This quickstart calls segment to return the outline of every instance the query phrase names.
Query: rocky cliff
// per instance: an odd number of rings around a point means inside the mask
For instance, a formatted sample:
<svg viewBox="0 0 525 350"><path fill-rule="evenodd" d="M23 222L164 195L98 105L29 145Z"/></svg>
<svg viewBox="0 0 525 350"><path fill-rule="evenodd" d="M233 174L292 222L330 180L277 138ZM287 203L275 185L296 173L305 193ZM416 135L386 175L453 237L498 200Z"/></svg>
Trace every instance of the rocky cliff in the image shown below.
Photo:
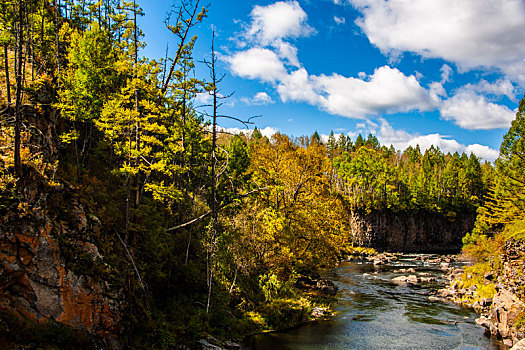
<svg viewBox="0 0 525 350"><path fill-rule="evenodd" d="M95 244L89 241L98 234L100 223L96 217L88 215L84 206L77 200L74 188L57 184L49 185L33 172L20 187L24 189L8 200L6 194L0 206L0 315L7 315L32 324L56 323L84 331L101 339L105 339L106 347L111 347L119 331L118 326L121 313L121 297L107 282L90 276L86 272L98 266L104 266L104 258ZM2 324L3 330L8 331L10 325Z"/></svg>
<svg viewBox="0 0 525 350"><path fill-rule="evenodd" d="M370 247L384 251L417 252L447 253L461 250L462 243L461 239L468 232L472 230L476 215L472 213L449 215L427 211L397 211L383 210L370 212L360 211L353 211L350 215L351 234L354 243L361 246Z"/></svg>

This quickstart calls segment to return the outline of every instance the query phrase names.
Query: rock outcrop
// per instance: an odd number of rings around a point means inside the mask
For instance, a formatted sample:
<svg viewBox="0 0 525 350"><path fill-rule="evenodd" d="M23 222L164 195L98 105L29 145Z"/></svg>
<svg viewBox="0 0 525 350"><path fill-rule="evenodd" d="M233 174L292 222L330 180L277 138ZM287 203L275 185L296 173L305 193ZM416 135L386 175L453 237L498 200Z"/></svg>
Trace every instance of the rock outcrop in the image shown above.
<svg viewBox="0 0 525 350"><path fill-rule="evenodd" d="M355 211L351 212L350 221L352 240L356 245L374 248L378 250L387 251L414 252L450 253L460 251L462 244L462 237L473 228L476 213L468 213L453 215L448 215L427 211L406 211L394 212L389 210L371 211L373 212Z"/></svg>
<svg viewBox="0 0 525 350"><path fill-rule="evenodd" d="M81 330L112 343L116 335L121 313L121 306L119 293L111 289L107 283L82 274L75 273L68 265L63 253L63 248L65 244L83 257L84 268L101 263L103 259L96 245L88 241L99 228L100 224L97 219L86 214L84 206L75 199L74 190L62 185L42 188L48 186L33 173L23 184L23 199L15 198L9 203L2 203L0 210L0 311L30 322L39 323L54 321Z"/></svg>
<svg viewBox="0 0 525 350"><path fill-rule="evenodd" d="M463 274L463 269L451 269L447 276L451 282L449 287L437 291L440 297L474 308L481 315L475 322L482 326L494 337L503 341L507 346L511 346L525 337L523 322L525 321L525 266L524 262L525 254L525 242L518 240L507 240L504 245L501 257L502 269L485 274L485 284L494 284L497 291L493 298L476 298L477 286L473 285L468 288L460 288Z"/></svg>
<svg viewBox="0 0 525 350"><path fill-rule="evenodd" d="M492 301L492 306L490 309L488 317L489 325L489 329L492 335L498 336L504 339L511 339L515 342L517 342L519 336L514 328L516 322L525 308L525 304L513 293L502 287L494 297Z"/></svg>

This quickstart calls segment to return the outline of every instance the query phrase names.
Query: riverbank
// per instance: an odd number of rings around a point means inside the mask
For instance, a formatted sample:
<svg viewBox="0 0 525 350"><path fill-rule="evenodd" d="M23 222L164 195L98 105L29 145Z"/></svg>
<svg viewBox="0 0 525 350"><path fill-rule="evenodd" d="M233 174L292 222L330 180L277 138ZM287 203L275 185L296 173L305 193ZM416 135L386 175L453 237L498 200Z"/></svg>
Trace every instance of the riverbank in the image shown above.
<svg viewBox="0 0 525 350"><path fill-rule="evenodd" d="M501 263L493 266L479 263L463 269L450 269L447 274L447 278L450 282L447 288L441 289L438 293L441 298L472 308L478 313L479 317L476 321L479 325L483 326L492 337L500 339L508 346L513 346L525 337L525 303L523 302L525 294L523 290L525 282L523 254L525 250L525 245L523 241L510 240L505 243L499 257Z"/></svg>
<svg viewBox="0 0 525 350"><path fill-rule="evenodd" d="M248 338L257 334L262 334L287 331L334 315L333 305L336 301L335 297L339 288L329 279L322 278L317 274L312 274L308 276L303 275L296 278L287 297L276 298L262 305L253 311L247 312L244 316L244 321L240 323L235 335L230 334L230 339L218 339L212 335L208 335L197 342L196 347L203 350L241 349Z"/></svg>

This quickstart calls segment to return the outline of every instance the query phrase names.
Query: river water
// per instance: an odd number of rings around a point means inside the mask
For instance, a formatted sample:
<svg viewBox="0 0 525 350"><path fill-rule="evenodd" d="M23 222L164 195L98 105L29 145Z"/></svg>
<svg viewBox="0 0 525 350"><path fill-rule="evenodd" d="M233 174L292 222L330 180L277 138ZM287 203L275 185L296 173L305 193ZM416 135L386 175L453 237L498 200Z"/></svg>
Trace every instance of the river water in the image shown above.
<svg viewBox="0 0 525 350"><path fill-rule="evenodd" d="M439 265L426 263L414 259L418 255L402 255L399 260L388 265L375 266L368 262L343 262L336 268L326 272L324 276L334 281L339 288L338 303L334 308L338 315L326 319L307 324L285 332L275 332L256 335L249 340L248 349L258 350L295 349L361 349L374 350L393 349L442 350L507 349L501 344L486 337L483 328L475 324L476 314L472 311L449 302L430 301L428 297L445 284ZM416 269L416 275L436 276L438 281L414 285L392 283L392 277L414 273L395 273L395 269L410 268Z"/></svg>

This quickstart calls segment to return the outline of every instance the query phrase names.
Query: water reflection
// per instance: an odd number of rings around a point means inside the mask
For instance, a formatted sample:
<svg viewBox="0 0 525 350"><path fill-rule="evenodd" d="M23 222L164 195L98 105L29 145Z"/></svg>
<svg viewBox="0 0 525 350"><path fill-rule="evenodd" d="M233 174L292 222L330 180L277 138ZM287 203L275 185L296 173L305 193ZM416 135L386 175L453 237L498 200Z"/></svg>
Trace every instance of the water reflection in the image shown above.
<svg viewBox="0 0 525 350"><path fill-rule="evenodd" d="M504 349L500 345L485 336L483 328L475 324L476 313L450 303L434 302L429 301L428 294L445 284L443 280L413 286L392 283L392 278L401 275L393 270L401 268L414 268L417 275L424 272L425 276L440 278L438 266L429 266L413 259L412 255L404 257L390 266L377 266L367 263L346 262L326 273L327 277L335 281L340 289L338 296L339 302L335 309L339 314L329 319L311 323L289 331L256 335L250 339L247 349L261 350L274 349L404 349L432 350L441 349L450 349L467 350Z"/></svg>

